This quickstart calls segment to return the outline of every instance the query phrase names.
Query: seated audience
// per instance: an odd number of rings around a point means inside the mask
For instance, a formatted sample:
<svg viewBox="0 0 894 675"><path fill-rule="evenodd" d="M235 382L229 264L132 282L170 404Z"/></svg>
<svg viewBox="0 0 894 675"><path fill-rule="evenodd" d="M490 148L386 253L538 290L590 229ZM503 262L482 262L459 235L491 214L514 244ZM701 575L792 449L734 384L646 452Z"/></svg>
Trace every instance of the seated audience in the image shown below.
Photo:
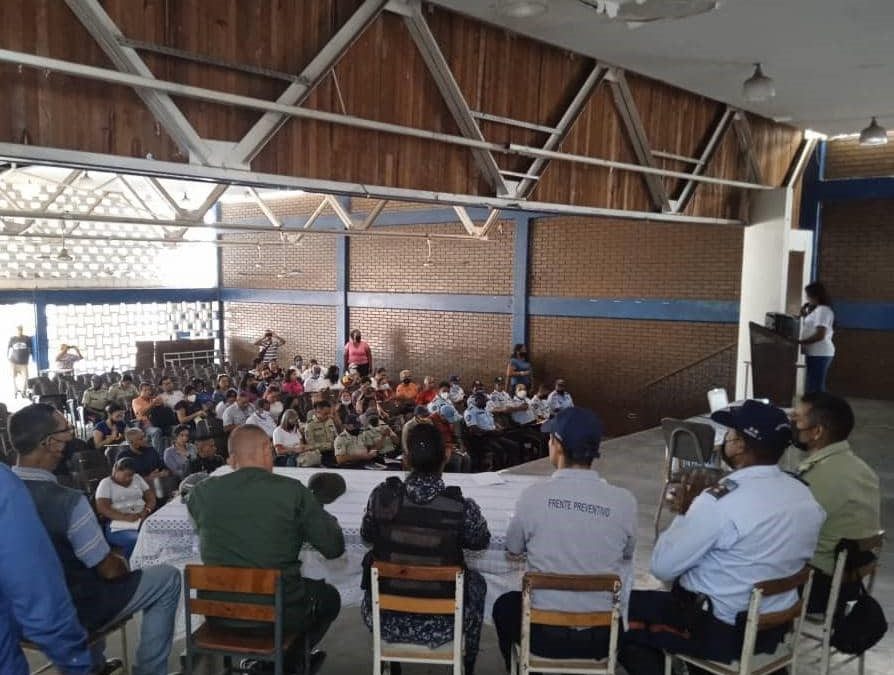
<svg viewBox="0 0 894 675"><path fill-rule="evenodd" d="M131 402L139 395L139 391L133 381L133 376L129 374L124 374L118 383L113 384L109 387L108 394L110 401L115 403L120 406L125 410L131 409Z"/></svg>
<svg viewBox="0 0 894 675"><path fill-rule="evenodd" d="M826 513L826 518L819 534L819 540L810 564L815 569L808 610L812 613L823 613L827 607L836 555L836 547L841 539L859 539L869 537L879 533L881 500L878 474L852 451L848 438L855 424L853 411L845 399L826 393L805 394L792 414L793 444L808 454L798 468L798 475L808 486L813 496ZM842 604L855 599L860 589L858 583L844 583L839 600Z"/></svg>
<svg viewBox="0 0 894 675"><path fill-rule="evenodd" d="M116 461L110 476L101 480L96 490L95 497L97 513L108 520L104 528L106 539L111 545L121 549L125 558L129 560L137 542L139 524L154 510L156 503L156 497L152 488L135 471L133 460L128 457Z"/></svg>
<svg viewBox="0 0 894 675"><path fill-rule="evenodd" d="M270 440L262 429L252 426L240 426L229 437L229 451L235 465L235 471L200 483L192 489L187 505L198 531L201 557L204 564L211 565L281 569L284 587L284 614L285 632L300 634L284 657L286 672L296 672L301 661L305 635L312 647L318 643L338 614L341 606L338 590L322 581L303 577L299 557L306 542L329 560L344 554L344 538L337 520L325 511L311 492L297 480L273 474L273 453ZM315 652L311 657L311 672L316 672L325 656L324 652ZM250 672L264 672L259 668Z"/></svg>
<svg viewBox="0 0 894 675"><path fill-rule="evenodd" d="M174 475L180 478L185 477L185 470L189 461L196 456L196 448L190 441L191 432L189 427L185 425L181 425L174 428L173 433L173 444L166 449L163 457L164 463L168 470Z"/></svg>
<svg viewBox="0 0 894 675"><path fill-rule="evenodd" d="M437 395L438 391L437 385L435 379L430 375L428 375L423 378L423 387L417 394L415 400L415 405L428 406Z"/></svg>
<svg viewBox="0 0 894 675"><path fill-rule="evenodd" d="M63 416L48 405L33 404L15 413L9 420L9 436L19 455L16 472L28 488L62 565L70 594L82 625L91 632L141 611L140 638L134 661L134 672L143 675L166 675L174 628L174 621L180 602L180 572L172 566L160 564L129 573L125 559L111 552L86 497L79 491L60 486L52 473L60 459L62 448L72 436L72 430ZM99 672L112 672L104 657L104 641L100 641L92 647L94 669Z"/></svg>
<svg viewBox="0 0 894 675"><path fill-rule="evenodd" d="M392 428L382 421L375 409L373 409L359 417L362 428L360 436L363 443L366 447L379 447L379 455L384 456L392 454L397 450L397 445L400 441L400 438Z"/></svg>
<svg viewBox="0 0 894 675"><path fill-rule="evenodd" d="M494 380L494 387L489 396L489 404L488 409L494 412L510 412L512 396L506 391L503 377L497 376Z"/></svg>
<svg viewBox="0 0 894 675"><path fill-rule="evenodd" d="M18 642L23 639L34 642L63 675L90 675L96 667L104 669L105 664L94 664L87 643L87 634L79 622L70 594L66 586L62 567L28 490L4 463L0 463L0 530L5 534L0 539L0 612L0 672L11 675L27 675L30 667ZM120 662L111 665L119 668Z"/></svg>
<svg viewBox="0 0 894 675"><path fill-rule="evenodd" d="M194 430L196 422L205 418L206 414L206 408L197 400L198 396L194 386L188 385L185 389L184 394L184 398L175 404L173 408L178 424L187 426L190 430Z"/></svg>
<svg viewBox="0 0 894 675"><path fill-rule="evenodd" d="M185 477L194 473L199 473L203 472L209 475L226 463L223 457L217 453L217 448L214 437L207 435L200 435L195 438L196 452L195 457L191 458L188 462L184 470L183 476Z"/></svg>
<svg viewBox="0 0 894 675"><path fill-rule="evenodd" d="M215 407L215 416L222 420L224 412L228 407L236 402L238 391L235 389L230 389L225 392L224 398L217 403Z"/></svg>
<svg viewBox="0 0 894 675"><path fill-rule="evenodd" d="M284 412L280 423L274 431L273 436L273 446L276 454L275 464L280 466L305 467L319 466L321 462L321 453L317 450L313 450L303 442L299 426L299 417L297 411L289 409Z"/></svg>
<svg viewBox="0 0 894 675"><path fill-rule="evenodd" d="M122 443L124 442L124 432L126 426L124 420L124 409L118 404L113 402L108 404L105 411L105 419L96 424L93 431L93 441L94 445L97 449L102 450L107 446Z"/></svg>
<svg viewBox="0 0 894 675"><path fill-rule="evenodd" d="M440 408L429 416L429 419L435 426L440 431L448 460L445 470L451 472L460 472L465 473L471 471L471 458L462 446L456 432L460 424L461 417L454 407L447 405Z"/></svg>
<svg viewBox="0 0 894 675"><path fill-rule="evenodd" d="M526 556L528 569L537 572L576 575L618 574L622 584L622 613L625 617L634 577L633 563L637 528L637 502L628 490L611 485L590 467L598 456L602 435L602 422L591 410L575 407L565 410L544 426L543 431L550 433L549 460L556 470L549 479L535 483L520 495L506 534L506 550L510 556ZM610 629L606 627L579 629L539 625L531 625L531 652L540 656L551 658L601 659L608 655ZM494 605L493 616L500 648L508 670L512 644L520 642L522 593L513 591L500 596ZM538 609L580 612L606 611L612 607L608 593L581 593L537 591L532 604Z"/></svg>
<svg viewBox="0 0 894 675"><path fill-rule="evenodd" d="M369 446L360 435L362 428L358 416L351 414L344 420L344 429L336 438L334 442L334 455L337 465L347 468L358 468L367 466L378 458L381 448L384 444L384 438L380 436L377 440L367 437L367 440L372 442Z"/></svg>
<svg viewBox="0 0 894 675"><path fill-rule="evenodd" d="M407 369L400 371L400 381L395 390L395 397L403 403L415 405L415 401L420 391L418 385L412 380L412 372Z"/></svg>
<svg viewBox="0 0 894 675"><path fill-rule="evenodd" d="M680 514L659 538L652 556L651 573L660 580L674 583L674 591L634 591L630 599L628 630L625 636L622 662L627 671L643 675L664 674L664 652L678 653L730 663L740 655L745 626L737 618L747 610L753 586L756 582L795 575L812 558L825 514L804 483L780 470L778 462L791 441L791 431L785 411L751 399L740 406L714 412L711 419L728 428L721 455L734 472L698 496L686 486L680 499ZM760 653L772 653L785 636L787 626L769 628L758 633L756 648ZM763 612L785 611L796 602L796 591L766 598L761 605Z"/></svg>
<svg viewBox="0 0 894 675"><path fill-rule="evenodd" d="M241 425L245 423L254 411L254 407L250 404L250 393L243 389L238 391L235 401L224 410L221 418L225 432L229 432Z"/></svg>
<svg viewBox="0 0 894 675"><path fill-rule="evenodd" d="M338 390L343 388L343 387L340 381L339 372L339 368L335 365L331 365L324 375L325 388L332 390Z"/></svg>
<svg viewBox="0 0 894 675"><path fill-rule="evenodd" d="M330 384L329 380L323 377L321 367L318 365L313 365L305 379L304 377L304 391L308 393L316 393L321 392L329 388Z"/></svg>
<svg viewBox="0 0 894 675"><path fill-rule="evenodd" d="M135 418L155 449L160 453L164 451L163 442L164 432L162 428L154 424L152 420L153 415L164 406L162 400L154 395L154 389L152 383L142 382L139 389L139 396L133 399L131 403Z"/></svg>
<svg viewBox="0 0 894 675"><path fill-rule="evenodd" d="M436 396L427 404L428 410L432 413L437 412L441 407L448 406L453 406L450 397L450 390L451 384L447 381L443 381L439 383Z"/></svg>
<svg viewBox="0 0 894 675"><path fill-rule="evenodd" d="M232 389L231 379L229 375L224 374L220 374L217 378L216 386L212 396L212 402L216 405L225 400L228 391Z"/></svg>
<svg viewBox="0 0 894 675"><path fill-rule="evenodd" d="M302 395L305 390L303 385L299 377L298 371L294 368L290 368L285 374L283 382L281 386L282 393L290 397L297 397Z"/></svg>
<svg viewBox="0 0 894 675"><path fill-rule="evenodd" d="M384 401L392 398L393 394L392 388L389 379L388 381L387 371L383 366L376 369L372 382L372 383L377 395L377 400Z"/></svg>
<svg viewBox="0 0 894 675"><path fill-rule="evenodd" d="M531 409L538 421L544 421L551 417L552 410L548 402L548 397L550 393L550 388L546 385L541 385L538 389L538 391L529 401Z"/></svg>
<svg viewBox="0 0 894 675"><path fill-rule="evenodd" d="M370 379L367 376L361 379L359 388L354 393L352 400L353 407L355 414L362 415L370 411L377 412L379 408L375 390Z"/></svg>
<svg viewBox="0 0 894 675"><path fill-rule="evenodd" d="M554 389L547 397L547 403L552 414L556 413L560 410L574 406L571 395L567 392L565 379L556 379Z"/></svg>
<svg viewBox="0 0 894 675"><path fill-rule="evenodd" d="M175 388L174 380L168 376L163 376L159 382L160 392L158 396L167 407L173 410L177 404L185 398L185 394L181 391Z"/></svg>
<svg viewBox="0 0 894 675"><path fill-rule="evenodd" d="M327 399L315 402L312 416L308 418L304 431L306 443L309 449L321 453L322 465L331 467L336 465L334 457L334 443L338 432L332 418L333 413L331 404Z"/></svg>
<svg viewBox="0 0 894 675"><path fill-rule="evenodd" d="M376 487L370 496L361 529L361 537L373 547L364 560L364 595L361 607L363 617L368 627L372 627L372 606L368 572L373 560L418 565L464 565L463 549L485 550L490 542L490 531L478 505L471 499L464 498L458 487L444 485L441 475L447 460L440 433L431 423L420 423L409 434L407 451L410 471L405 483L395 476ZM427 616L383 611L381 629L383 639L390 642L418 644L437 647L454 639L454 617L450 615ZM487 585L483 577L478 571L466 569L463 607L464 673L473 675L479 644ZM383 592L415 596L427 593L418 589L418 583L407 589L406 582L382 580ZM443 592L440 584L434 583L431 593L437 597Z"/></svg>
<svg viewBox="0 0 894 675"><path fill-rule="evenodd" d="M334 417L336 422L339 427L343 426L347 417L356 414L353 404L353 398L351 392L342 390L339 395L338 404L334 410Z"/></svg>
<svg viewBox="0 0 894 675"><path fill-rule="evenodd" d="M451 375L448 379L450 386L450 399L454 406L460 405L465 402L465 393L460 383L461 379L459 375Z"/></svg>
<svg viewBox="0 0 894 675"><path fill-rule="evenodd" d="M145 443L145 434L140 428L130 428L125 431L125 436L128 446L121 449L116 459L132 458L135 472L145 479L150 481L169 474L161 455L152 447Z"/></svg>
<svg viewBox="0 0 894 675"><path fill-rule="evenodd" d="M317 360L313 358L309 360L308 364L305 369L301 371L301 378L304 383L311 377L314 367L320 367L320 371L322 374L322 369Z"/></svg>
<svg viewBox="0 0 894 675"><path fill-rule="evenodd" d="M276 428L276 422L269 410L270 405L267 398L263 397L258 399L255 403L254 411L248 416L244 423L262 428L272 440L274 431Z"/></svg>
<svg viewBox="0 0 894 675"><path fill-rule="evenodd" d="M468 437L470 448L473 454L473 464L481 470L488 471L502 467L511 466L518 463L521 455L521 450L518 444L506 437L497 426L492 412L488 408L489 400L487 394L480 391L469 397L467 409L464 414L464 419L468 429Z"/></svg>
<svg viewBox="0 0 894 675"><path fill-rule="evenodd" d="M194 399L190 399L189 392L185 392L187 395L187 399L202 406L206 409L213 407L213 391L211 391L207 382L200 378L194 377L191 382L192 389L195 395Z"/></svg>
<svg viewBox="0 0 894 675"><path fill-rule="evenodd" d="M428 422L431 414L427 407L419 405L413 409L413 415L405 422L401 428L401 445L404 450L408 447L409 437L410 431L416 426L421 423Z"/></svg>
<svg viewBox="0 0 894 675"><path fill-rule="evenodd" d="M361 377L358 365L350 362L341 380L341 385L347 389L352 389L359 384Z"/></svg>
<svg viewBox="0 0 894 675"><path fill-rule="evenodd" d="M102 377L94 375L91 379L91 387L84 391L81 403L83 407L84 421L90 423L103 419L105 415L105 408L109 401L108 391L102 387Z"/></svg>

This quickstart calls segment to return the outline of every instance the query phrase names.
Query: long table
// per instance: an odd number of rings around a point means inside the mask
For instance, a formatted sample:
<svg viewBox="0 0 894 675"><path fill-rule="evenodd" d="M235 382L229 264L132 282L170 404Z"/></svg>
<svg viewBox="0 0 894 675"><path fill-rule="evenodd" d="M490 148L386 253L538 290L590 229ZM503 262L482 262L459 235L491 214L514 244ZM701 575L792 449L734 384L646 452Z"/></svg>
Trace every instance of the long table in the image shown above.
<svg viewBox="0 0 894 675"><path fill-rule="evenodd" d="M482 551L466 551L466 562L469 567L482 573L488 584L485 616L490 617L492 604L500 595L511 590L519 590L525 567L523 562L510 560L506 557L504 548L506 531L518 498L524 489L536 482L544 480L543 476L523 476L500 473L444 474L445 484L459 486L465 496L476 500L486 518L492 535L489 548ZM361 562L368 548L359 536L361 523L371 490L390 476L403 474L370 470L346 470L310 468L275 468L274 472L305 483L316 473L340 473L346 481L346 492L325 509L339 520L345 534L346 553L335 560L327 560L309 546L301 554L303 576L310 578L322 578L337 588L344 607L359 606L362 596L360 588ZM185 504L177 497L144 521L130 563L134 569L165 563L182 569L186 564L201 563L198 536ZM178 615L177 636L185 632L182 611ZM225 465L212 476L227 474L232 470Z"/></svg>

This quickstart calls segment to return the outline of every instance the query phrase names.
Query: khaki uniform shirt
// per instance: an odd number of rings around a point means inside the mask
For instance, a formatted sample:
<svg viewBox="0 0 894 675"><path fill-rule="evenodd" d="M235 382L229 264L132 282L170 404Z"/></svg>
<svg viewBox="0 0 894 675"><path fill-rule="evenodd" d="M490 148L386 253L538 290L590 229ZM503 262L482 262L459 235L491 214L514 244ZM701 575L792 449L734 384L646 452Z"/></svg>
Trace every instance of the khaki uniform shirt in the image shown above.
<svg viewBox="0 0 894 675"><path fill-rule="evenodd" d="M304 432L307 445L313 450L324 452L332 452L337 432L334 422L330 419L325 422L322 422L315 419L310 419L306 424Z"/></svg>
<svg viewBox="0 0 894 675"><path fill-rule="evenodd" d="M132 400L139 395L139 392L135 386L123 387L119 384L114 384L109 389L108 395L110 400L111 400L126 408L130 408Z"/></svg>
<svg viewBox="0 0 894 675"><path fill-rule="evenodd" d="M798 476L807 483L814 497L828 515L820 531L818 543L811 565L829 575L833 572L835 557L834 549L841 538L856 539L872 536L880 530L880 493L878 476L865 462L853 453L847 440L828 446L806 457L798 467Z"/></svg>
<svg viewBox="0 0 894 675"><path fill-rule="evenodd" d="M344 431L336 437L334 445L335 457L343 456L354 457L367 454L368 451L361 435L354 436L346 431Z"/></svg>
<svg viewBox="0 0 894 675"><path fill-rule="evenodd" d="M85 391L82 400L82 405L89 410L97 412L103 412L106 406L109 402L108 390L104 389L95 390L91 388Z"/></svg>
<svg viewBox="0 0 894 675"><path fill-rule="evenodd" d="M382 454L390 453L395 449L394 444L391 438L387 433L387 428L382 426L385 423L380 423L380 427L370 427L363 430L359 436L362 442L365 447L374 447L378 443L380 438L384 438L384 442L379 452Z"/></svg>

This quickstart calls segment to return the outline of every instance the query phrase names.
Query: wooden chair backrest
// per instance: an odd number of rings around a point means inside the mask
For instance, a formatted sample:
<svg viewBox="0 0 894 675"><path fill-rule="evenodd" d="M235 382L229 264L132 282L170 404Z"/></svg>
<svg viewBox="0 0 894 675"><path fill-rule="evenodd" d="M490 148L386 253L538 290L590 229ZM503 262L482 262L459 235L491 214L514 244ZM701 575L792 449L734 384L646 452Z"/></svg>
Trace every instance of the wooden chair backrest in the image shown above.
<svg viewBox="0 0 894 675"><path fill-rule="evenodd" d="M530 595L535 590L547 590L577 592L607 592L612 594L617 605L621 586L620 578L616 575L569 575L534 572L527 572L523 579L523 597L530 601ZM534 624L580 628L605 627L611 626L614 610L590 612L568 612L557 610L545 610L530 608L530 623Z"/></svg>
<svg viewBox="0 0 894 675"><path fill-rule="evenodd" d="M842 580L846 583L855 583L861 581L875 572L879 564L879 560L884 541L885 531L880 531L874 535L860 539L842 539L835 550L847 549L848 557ZM866 560L866 554L870 554L872 559Z"/></svg>
<svg viewBox="0 0 894 675"><path fill-rule="evenodd" d="M218 566L187 565L185 569L185 585L184 592L188 613L211 617L276 623L276 605L272 603L261 603L247 597L245 601L228 601L193 598L190 592L197 591L224 592L269 597L274 600L281 592L281 571L272 569L243 568Z"/></svg>
<svg viewBox="0 0 894 675"><path fill-rule="evenodd" d="M455 583L458 575L464 571L458 566L415 566L376 561L371 566L376 572L375 577L379 578L429 582L448 582ZM380 609L407 613L422 614L453 615L456 610L456 602L454 598L428 598L404 596L388 594L379 594L379 603Z"/></svg>
<svg viewBox="0 0 894 675"><path fill-rule="evenodd" d="M811 572L810 568L805 566L797 573L789 577L759 582L755 584L754 588L761 591L763 597L770 597L799 589L807 583ZM801 615L804 599L800 595L797 601L790 609L774 612L761 612L758 619L758 629L763 629L785 625L795 620Z"/></svg>

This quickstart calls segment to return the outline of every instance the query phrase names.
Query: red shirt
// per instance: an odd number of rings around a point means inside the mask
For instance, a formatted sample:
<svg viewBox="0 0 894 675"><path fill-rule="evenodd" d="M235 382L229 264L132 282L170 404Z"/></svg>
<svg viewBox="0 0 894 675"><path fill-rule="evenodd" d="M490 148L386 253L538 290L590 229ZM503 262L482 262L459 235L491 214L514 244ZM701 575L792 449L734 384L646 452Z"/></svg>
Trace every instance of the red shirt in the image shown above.
<svg viewBox="0 0 894 675"><path fill-rule="evenodd" d="M281 386L281 390L282 392L291 396L301 396L304 392L303 384L299 381L291 381L289 382L283 382Z"/></svg>
<svg viewBox="0 0 894 675"><path fill-rule="evenodd" d="M434 400L438 394L438 389L423 389L417 394L415 401L416 405L420 405L427 406L430 402Z"/></svg>
<svg viewBox="0 0 894 675"><path fill-rule="evenodd" d="M440 414L434 413L429 418L440 432L446 449L454 450L456 445L454 432L450 424L439 415Z"/></svg>

